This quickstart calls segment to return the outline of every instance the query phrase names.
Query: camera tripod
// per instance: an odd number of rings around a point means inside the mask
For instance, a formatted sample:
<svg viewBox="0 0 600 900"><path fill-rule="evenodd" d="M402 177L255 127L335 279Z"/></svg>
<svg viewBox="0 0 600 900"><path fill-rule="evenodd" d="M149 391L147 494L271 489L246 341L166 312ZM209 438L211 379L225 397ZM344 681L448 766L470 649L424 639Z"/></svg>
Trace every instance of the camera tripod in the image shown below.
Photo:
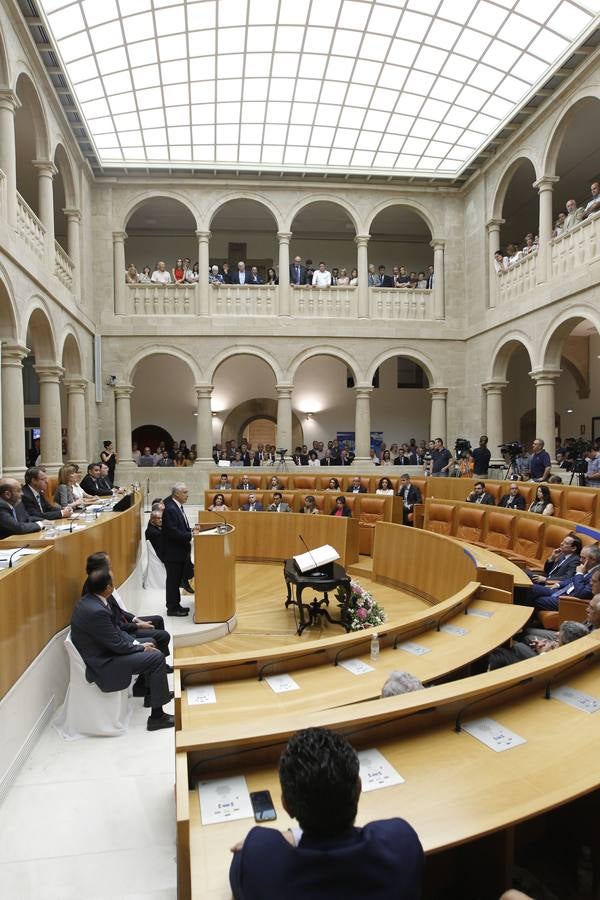
<svg viewBox="0 0 600 900"><path fill-rule="evenodd" d="M505 473L502 480L509 480L513 476L517 476L520 478L521 474L517 466L516 461L516 457L511 456L510 461L506 467Z"/></svg>

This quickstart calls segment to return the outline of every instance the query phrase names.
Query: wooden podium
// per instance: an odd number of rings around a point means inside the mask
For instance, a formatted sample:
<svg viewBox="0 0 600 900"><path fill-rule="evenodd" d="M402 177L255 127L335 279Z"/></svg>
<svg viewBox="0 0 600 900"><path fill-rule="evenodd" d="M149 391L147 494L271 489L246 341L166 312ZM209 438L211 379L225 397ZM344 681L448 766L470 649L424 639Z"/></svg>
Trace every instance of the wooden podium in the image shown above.
<svg viewBox="0 0 600 900"><path fill-rule="evenodd" d="M235 564L235 527L231 525L222 525L218 531L216 522L215 528L195 535L194 540L195 590L196 600L194 608L194 623L211 623L228 621L235 615L236 607Z"/></svg>

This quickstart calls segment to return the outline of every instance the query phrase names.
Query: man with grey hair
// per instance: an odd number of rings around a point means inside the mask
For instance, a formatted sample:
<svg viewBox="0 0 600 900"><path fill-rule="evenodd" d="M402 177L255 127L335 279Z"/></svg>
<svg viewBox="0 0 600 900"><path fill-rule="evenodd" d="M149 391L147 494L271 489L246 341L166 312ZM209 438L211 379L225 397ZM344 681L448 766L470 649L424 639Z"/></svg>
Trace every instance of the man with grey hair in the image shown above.
<svg viewBox="0 0 600 900"><path fill-rule="evenodd" d="M535 656L576 640L589 634L587 627L582 623L569 620L561 623L557 640L549 640L545 638L536 638L527 643L516 642L511 648L501 647L491 652L489 658L489 669L494 670Z"/></svg>
<svg viewBox="0 0 600 900"><path fill-rule="evenodd" d="M164 501L164 509L162 517L162 529L163 559L166 571L166 603L168 615L183 616L189 614L189 609L182 606L180 600L180 586L183 582L186 589L193 593L189 580L195 574L191 558L191 542L193 533L197 532L197 525L192 529L183 506L188 500L189 492L185 483L179 482L173 485L170 496Z"/></svg>
<svg viewBox="0 0 600 900"><path fill-rule="evenodd" d="M563 232L572 228L582 220L584 210L583 207L578 208L575 200L569 199L566 204L567 213L563 225Z"/></svg>
<svg viewBox="0 0 600 900"><path fill-rule="evenodd" d="M423 689L424 685L417 677L408 672L395 670L391 672L383 686L381 696L383 698L399 695Z"/></svg>

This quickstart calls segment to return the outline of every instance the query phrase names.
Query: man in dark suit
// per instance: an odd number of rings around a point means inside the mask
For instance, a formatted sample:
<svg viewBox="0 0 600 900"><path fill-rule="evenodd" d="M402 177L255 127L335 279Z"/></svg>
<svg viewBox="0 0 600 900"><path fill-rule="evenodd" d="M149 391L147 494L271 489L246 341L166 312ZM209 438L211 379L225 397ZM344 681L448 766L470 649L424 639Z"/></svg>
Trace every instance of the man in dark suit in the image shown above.
<svg viewBox="0 0 600 900"><path fill-rule="evenodd" d="M423 503L420 491L416 486L411 483L410 474L404 473L400 479L400 487L398 493L403 502L403 524L409 526L413 526L414 514L413 509L415 504Z"/></svg>
<svg viewBox="0 0 600 900"><path fill-rule="evenodd" d="M272 503L268 506L268 511L277 512L291 512L289 505L283 501L282 494L279 492L273 492L273 498Z"/></svg>
<svg viewBox="0 0 600 900"><path fill-rule="evenodd" d="M237 484L237 490L253 491L256 490L256 484L254 481L250 481L249 477L247 475L243 475L240 480Z"/></svg>
<svg viewBox="0 0 600 900"><path fill-rule="evenodd" d="M112 487L109 491L106 485L103 487L100 481L101 471L100 463L91 463L87 468L87 473L81 481L81 488L89 495L100 497L112 496Z"/></svg>
<svg viewBox="0 0 600 900"><path fill-rule="evenodd" d="M525 499L520 493L518 485L518 476L515 476L515 478L510 485L508 494L503 495L498 504L499 507L523 510L526 508L526 503Z"/></svg>
<svg viewBox="0 0 600 900"><path fill-rule="evenodd" d="M245 268L245 262L241 261L238 264L237 270L230 275L231 280L230 284L236 284L243 285L251 283L251 278L250 273L247 272Z"/></svg>
<svg viewBox="0 0 600 900"><path fill-rule="evenodd" d="M322 728L309 728L292 735L279 761L281 801L285 811L299 823L285 833L264 826L251 828L244 841L235 846L229 875L234 900L253 900L284 897L290 900L358 900L367 897L371 900L416 900L420 899L424 865L424 852L416 832L404 819L396 818L372 822L361 828L354 826L361 789L358 755L344 737Z"/></svg>
<svg viewBox="0 0 600 900"><path fill-rule="evenodd" d="M486 505L495 505L495 501L493 496L485 490L485 483L482 481L478 481L474 483L474 490L467 496L466 501L472 503Z"/></svg>
<svg viewBox="0 0 600 900"><path fill-rule="evenodd" d="M146 528L145 535L146 540L152 545L158 559L164 563L163 533L162 532L162 508L159 508L153 503L149 522Z"/></svg>
<svg viewBox="0 0 600 900"><path fill-rule="evenodd" d="M256 500L256 495L253 493L248 496L248 502L242 505L240 508L243 511L263 511L263 504L259 501Z"/></svg>
<svg viewBox="0 0 600 900"><path fill-rule="evenodd" d="M558 588L564 583L568 583L571 579L580 563L580 556L582 548L582 542L578 535L570 533L562 540L560 544L546 560L543 575L526 569L527 574L535 584Z"/></svg>
<svg viewBox="0 0 600 900"><path fill-rule="evenodd" d="M366 493L367 489L362 485L360 477L355 476L352 481L348 488L348 493Z"/></svg>
<svg viewBox="0 0 600 900"><path fill-rule="evenodd" d="M265 283L258 272L258 268L256 266L252 266L249 278L249 283L255 285L261 285Z"/></svg>
<svg viewBox="0 0 600 900"><path fill-rule="evenodd" d="M163 705L169 702L173 696L168 687L165 657L152 642L140 643L125 633L114 623L108 599L113 592L112 578L108 568L92 571L88 579L89 592L79 600L73 612L71 623L71 639L86 664L86 677L89 682L96 683L103 692L121 691L127 688L134 674L143 675L146 691L146 705L151 706L151 714L147 722L147 729L153 731L174 726L174 717L163 712Z"/></svg>
<svg viewBox="0 0 600 900"><path fill-rule="evenodd" d="M519 605L533 606L537 609L548 610L558 610L560 597L564 595L576 597L582 599L590 599L592 595L591 583L594 572L600 565L600 544L593 544L583 548L580 555L580 563L570 580L562 582L557 588L554 583L546 584L535 584L528 588L524 596L515 598Z"/></svg>
<svg viewBox="0 0 600 900"><path fill-rule="evenodd" d="M39 532L43 527L44 521L41 517L41 512L37 519L32 518L27 512L21 501L22 491L21 485L16 479L5 478L0 481L0 539L14 535L24 535Z"/></svg>
<svg viewBox="0 0 600 900"><path fill-rule="evenodd" d="M381 264L378 268L380 282L380 286L386 288L394 288L394 281L392 276L385 273L385 266Z"/></svg>
<svg viewBox="0 0 600 900"><path fill-rule="evenodd" d="M301 256L296 256L293 262L289 267L289 276L290 284L295 286L306 285L306 268L301 263Z"/></svg>
<svg viewBox="0 0 600 900"><path fill-rule="evenodd" d="M191 557L191 541L193 531L183 508L189 494L187 486L180 482L173 486L171 496L166 499L162 519L164 563L166 570L166 603L168 615L183 616L189 614L189 609L183 607L180 602L180 585L184 582L191 593L189 579L194 573Z"/></svg>
<svg viewBox="0 0 600 900"><path fill-rule="evenodd" d="M252 458L246 442L242 441L239 451L240 455L240 461L244 467L248 467L252 465Z"/></svg>
<svg viewBox="0 0 600 900"><path fill-rule="evenodd" d="M25 485L22 491L22 503L29 516L34 519L40 519L53 520L72 517L73 511L71 505L63 508L52 506L45 497L48 481L47 474L43 468L34 466L26 470L24 477Z"/></svg>

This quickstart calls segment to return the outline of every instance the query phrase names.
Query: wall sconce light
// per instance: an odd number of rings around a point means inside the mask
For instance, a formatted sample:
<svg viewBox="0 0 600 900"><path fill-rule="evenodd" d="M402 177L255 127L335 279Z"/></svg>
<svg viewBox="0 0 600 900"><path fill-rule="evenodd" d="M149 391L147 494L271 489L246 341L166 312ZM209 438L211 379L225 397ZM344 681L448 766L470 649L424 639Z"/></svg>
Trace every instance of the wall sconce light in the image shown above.
<svg viewBox="0 0 600 900"><path fill-rule="evenodd" d="M217 416L217 412L215 411L211 411L211 415L213 418Z"/></svg>
<svg viewBox="0 0 600 900"><path fill-rule="evenodd" d="M307 412L306 415L306 419L308 420L312 420L313 418L313 413L311 412Z"/></svg>

